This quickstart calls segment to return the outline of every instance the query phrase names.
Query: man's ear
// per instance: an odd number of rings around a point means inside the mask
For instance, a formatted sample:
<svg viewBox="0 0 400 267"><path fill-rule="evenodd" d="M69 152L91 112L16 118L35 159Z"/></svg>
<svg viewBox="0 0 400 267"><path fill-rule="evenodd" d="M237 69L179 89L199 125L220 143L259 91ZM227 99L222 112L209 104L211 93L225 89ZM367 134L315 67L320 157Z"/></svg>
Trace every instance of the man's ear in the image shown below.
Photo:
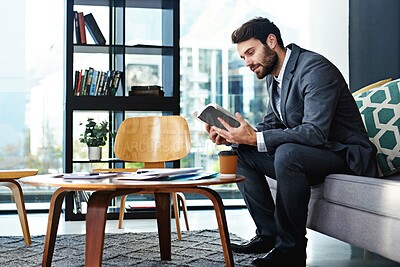
<svg viewBox="0 0 400 267"><path fill-rule="evenodd" d="M275 49L275 48L277 45L277 39L275 35L271 33L272 34L269 34L266 40L266 44L268 45L271 50Z"/></svg>

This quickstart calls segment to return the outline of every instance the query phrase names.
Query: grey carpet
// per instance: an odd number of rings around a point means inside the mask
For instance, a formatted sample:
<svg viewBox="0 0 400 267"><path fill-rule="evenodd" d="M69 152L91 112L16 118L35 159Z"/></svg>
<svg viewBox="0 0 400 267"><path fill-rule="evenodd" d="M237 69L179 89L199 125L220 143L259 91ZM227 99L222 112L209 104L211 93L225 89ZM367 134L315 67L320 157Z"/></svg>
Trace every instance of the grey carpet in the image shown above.
<svg viewBox="0 0 400 267"><path fill-rule="evenodd" d="M172 235L172 261L161 261L160 257L158 241L158 236L156 232L143 233L106 234L103 256L103 266L144 266L148 267L161 266L198 266L200 267L225 266L219 234L217 230L204 230L200 231L181 232L183 240L177 241L175 232ZM11 266L15 267L22 266L41 266L44 243L44 236L32 236L32 245L26 248L22 237L0 237L0 267ZM55 250L53 257L52 266L84 266L84 257L85 235L58 235ZM251 261L256 255L234 254L235 266L249 266ZM230 237L232 242L242 242L243 240L235 235L231 234Z"/></svg>

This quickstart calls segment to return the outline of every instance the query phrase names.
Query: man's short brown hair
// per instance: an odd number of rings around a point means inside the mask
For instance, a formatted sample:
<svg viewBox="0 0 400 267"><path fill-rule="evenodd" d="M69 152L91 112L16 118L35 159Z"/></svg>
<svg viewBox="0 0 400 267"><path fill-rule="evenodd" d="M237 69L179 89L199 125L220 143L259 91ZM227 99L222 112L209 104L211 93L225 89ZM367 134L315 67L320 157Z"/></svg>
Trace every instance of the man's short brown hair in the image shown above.
<svg viewBox="0 0 400 267"><path fill-rule="evenodd" d="M281 36L280 31L276 25L268 19L260 17L255 17L244 24L234 31L231 36L232 42L236 44L253 38L260 40L264 45L266 42L266 40L269 34L273 34L276 36L278 44L283 48L284 46Z"/></svg>

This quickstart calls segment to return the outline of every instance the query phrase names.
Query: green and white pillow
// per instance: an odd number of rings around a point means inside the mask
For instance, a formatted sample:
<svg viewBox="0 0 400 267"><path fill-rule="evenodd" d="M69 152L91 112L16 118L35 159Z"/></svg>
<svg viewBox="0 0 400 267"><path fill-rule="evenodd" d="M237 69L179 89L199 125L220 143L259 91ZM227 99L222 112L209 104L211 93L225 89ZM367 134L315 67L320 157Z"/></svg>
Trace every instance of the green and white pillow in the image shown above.
<svg viewBox="0 0 400 267"><path fill-rule="evenodd" d="M376 146L378 150L377 157L378 168L380 177L388 176L389 175L400 172L400 89L400 79L397 79L375 88L361 93L355 93L354 97L358 106L370 139Z"/></svg>

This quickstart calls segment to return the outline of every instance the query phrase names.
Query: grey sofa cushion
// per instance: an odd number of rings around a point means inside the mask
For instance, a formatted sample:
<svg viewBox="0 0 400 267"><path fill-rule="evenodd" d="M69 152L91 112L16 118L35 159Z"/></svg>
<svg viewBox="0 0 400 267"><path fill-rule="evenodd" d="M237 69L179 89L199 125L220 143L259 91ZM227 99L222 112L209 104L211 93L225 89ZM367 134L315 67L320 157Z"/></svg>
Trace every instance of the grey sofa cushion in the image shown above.
<svg viewBox="0 0 400 267"><path fill-rule="evenodd" d="M327 201L352 208L385 216L400 219L400 175L390 177L383 179L356 176L340 174L332 174L326 177L324 185L324 197Z"/></svg>
<svg viewBox="0 0 400 267"><path fill-rule="evenodd" d="M365 177L340 174L332 174L326 177L325 184L316 185L311 188L311 204L316 200L325 198L326 201L343 206L394 218L400 219L400 175L391 176L385 179ZM274 197L276 192L276 180L266 177Z"/></svg>

